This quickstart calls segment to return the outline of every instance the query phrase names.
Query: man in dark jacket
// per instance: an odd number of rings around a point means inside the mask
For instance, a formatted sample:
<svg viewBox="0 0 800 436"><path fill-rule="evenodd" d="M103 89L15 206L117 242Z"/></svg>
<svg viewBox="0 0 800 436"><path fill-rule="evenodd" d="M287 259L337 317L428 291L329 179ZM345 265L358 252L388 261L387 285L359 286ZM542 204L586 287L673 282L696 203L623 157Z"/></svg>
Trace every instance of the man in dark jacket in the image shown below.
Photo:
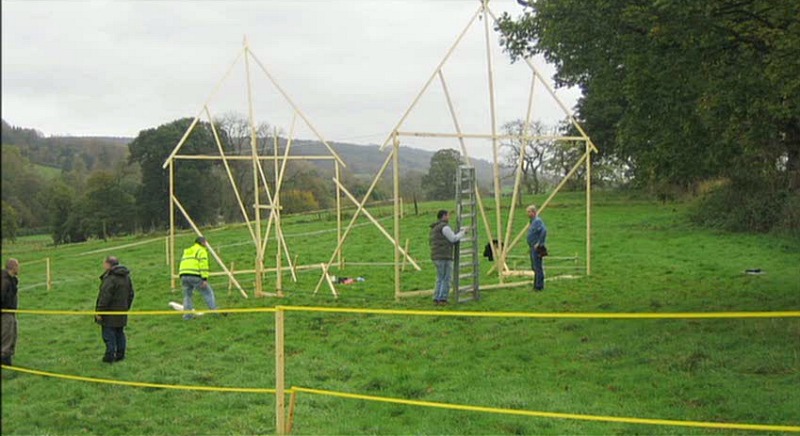
<svg viewBox="0 0 800 436"><path fill-rule="evenodd" d="M15 259L9 259L6 264L6 269L2 270L1 284L2 302L2 309L14 310L18 309L18 284L19 262ZM3 365L12 366L12 358L15 352L17 337L17 320L14 313L2 313L2 322L0 334L2 338L2 345L1 352Z"/></svg>
<svg viewBox="0 0 800 436"><path fill-rule="evenodd" d="M460 241L465 235L466 229L462 229L456 234L449 225L449 213L445 210L440 210L437 214L437 222L430 225L429 241L431 249L431 258L437 269L437 273L436 286L434 290L434 304L439 305L446 305L450 289L453 270L454 248L456 243Z"/></svg>
<svg viewBox="0 0 800 436"><path fill-rule="evenodd" d="M526 209L527 214L531 221L529 227L527 238L527 242L529 246L531 261L531 265L535 275L534 284L534 291L541 292L544 288L545 275L543 265L543 257L546 252L546 247L547 229L543 221L539 215L535 205L531 205Z"/></svg>
<svg viewBox="0 0 800 436"><path fill-rule="evenodd" d="M104 262L105 272L100 276L101 284L96 304L96 312L125 312L130 310L134 297L134 291L129 270L120 264L117 258L109 255ZM108 363L124 360L127 343L124 328L127 324L127 315L95 315L96 322L102 326L102 338L106 346L106 350L102 361Z"/></svg>

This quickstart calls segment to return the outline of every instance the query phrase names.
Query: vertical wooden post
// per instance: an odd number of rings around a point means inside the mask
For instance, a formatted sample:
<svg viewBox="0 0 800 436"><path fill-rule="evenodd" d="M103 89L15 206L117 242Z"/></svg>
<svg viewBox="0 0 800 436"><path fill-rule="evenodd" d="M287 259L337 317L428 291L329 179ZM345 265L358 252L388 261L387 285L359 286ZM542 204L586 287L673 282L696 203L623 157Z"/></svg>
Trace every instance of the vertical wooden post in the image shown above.
<svg viewBox="0 0 800 436"><path fill-rule="evenodd" d="M51 267L50 258L48 257L45 259L46 263L46 288L49 292L50 291L52 287L51 272Z"/></svg>
<svg viewBox="0 0 800 436"><path fill-rule="evenodd" d="M536 75L532 73L531 85L529 95L525 124L523 127L523 138L520 147L520 152L518 165L516 169L517 173L514 182L514 189L512 195L507 223L505 236L502 240L502 245L500 249L502 260L502 265L506 268L509 249L509 244L514 221L517 202L519 195L519 189L525 156L525 151L529 134L530 121L532 113L534 93L536 79Z"/></svg>
<svg viewBox="0 0 800 436"><path fill-rule="evenodd" d="M278 162L278 148L279 144L277 127L275 127L273 137L273 154L274 188L273 203L274 207L271 211L275 218L275 238L277 242L276 255L276 292L279 297L283 296L282 287L283 282L282 263L282 245L283 241L281 225L280 196ZM292 261L289 257L287 260Z"/></svg>
<svg viewBox="0 0 800 436"><path fill-rule="evenodd" d="M587 139L585 142L586 152L586 274L591 276L591 151L590 143Z"/></svg>
<svg viewBox="0 0 800 436"><path fill-rule="evenodd" d="M284 435L286 430L285 407L285 366L284 343L284 317L285 313L281 306L277 306L275 314L275 373L276 379L275 383L276 397L276 433L279 435Z"/></svg>
<svg viewBox="0 0 800 436"><path fill-rule="evenodd" d="M502 233L501 201L502 195L500 181L500 173L496 126L495 97L494 92L493 69L490 40L489 23L488 0L483 0L483 11L488 77L490 104L492 139L493 165L495 204L497 239L501 241ZM503 283L504 278L501 273L503 256L498 252L502 250L495 250L495 255L496 269L499 274L499 282Z"/></svg>
<svg viewBox="0 0 800 436"><path fill-rule="evenodd" d="M400 238L399 181L399 139L396 131L394 131L393 146L394 151L392 159L393 165L393 186L394 208L394 277L395 300L399 300L400 296L401 275L400 262L400 249L399 244Z"/></svg>
<svg viewBox="0 0 800 436"><path fill-rule="evenodd" d="M247 85L247 91L248 105L252 164L253 170L254 210L254 223L256 238L256 247L261 246L261 218L259 194L259 168L257 144L252 95L252 90L250 70L250 58L249 45L245 36L244 43L244 55ZM258 296L263 293L263 256L259 249L257 248L255 263L255 295Z"/></svg>
<svg viewBox="0 0 800 436"><path fill-rule="evenodd" d="M175 267L175 225L174 182L174 160L169 160L169 192L170 198L169 202L170 226L169 238L170 244L169 250L170 272L169 271L170 278L170 289L174 291L176 289L175 276L176 272Z"/></svg>
<svg viewBox="0 0 800 436"><path fill-rule="evenodd" d="M228 291L228 295L231 295L233 286L233 281L229 276ZM234 274L235 262L231 261L230 271L232 275Z"/></svg>
<svg viewBox="0 0 800 436"><path fill-rule="evenodd" d="M337 218L336 216L337 224L337 241L340 241L342 236L342 224L341 201L341 190L340 185L336 184L336 202ZM344 263L342 255L342 250L337 251L337 261L340 269L344 269ZM335 161L335 176L337 180L340 180L340 166L338 162L339 161Z"/></svg>
<svg viewBox="0 0 800 436"><path fill-rule="evenodd" d="M170 259L169 240L169 236L168 236L166 237L165 238L165 261L167 266L171 265L170 264Z"/></svg>

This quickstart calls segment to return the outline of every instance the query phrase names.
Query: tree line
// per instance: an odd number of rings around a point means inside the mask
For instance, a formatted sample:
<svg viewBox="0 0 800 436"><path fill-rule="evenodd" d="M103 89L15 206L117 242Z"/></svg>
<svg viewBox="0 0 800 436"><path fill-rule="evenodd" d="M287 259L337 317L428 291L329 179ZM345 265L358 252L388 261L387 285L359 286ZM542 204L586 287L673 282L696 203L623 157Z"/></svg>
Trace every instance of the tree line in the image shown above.
<svg viewBox="0 0 800 436"><path fill-rule="evenodd" d="M620 161L631 173L633 184L664 194L687 192L703 195L695 217L701 223L728 229L765 231L775 227L800 228L800 38L800 1L728 0L709 2L667 2L656 0L604 0L588 3L578 0L540 0L529 4L520 16L503 15L498 26L505 36L501 44L513 60L540 54L557 67L556 84L580 87L583 94L577 105L577 115L600 148L600 158Z"/></svg>
<svg viewBox="0 0 800 436"><path fill-rule="evenodd" d="M69 165L62 161L56 177L46 177L41 170L43 164L56 163L65 148L35 130L9 126L5 121L2 148L2 240L14 240L17 235L49 232L55 244L81 242L91 238L107 238L111 236L162 230L169 226L169 177L162 164L194 120L184 118L141 131L134 140L129 142L122 153L113 144L105 143L104 147L75 147ZM178 160L175 165L175 195L198 225L244 222L243 216L222 161L203 160ZM334 169L323 169L306 161L292 160L287 163L281 191L281 205L285 214L328 209L335 207L335 190L332 180ZM250 132L247 118L230 112L215 120L216 132L225 153L232 156L251 155ZM251 218L255 194L252 161L229 160L228 164L246 210ZM219 155L211 124L199 121L183 145L181 154ZM265 122L256 128L256 146L260 155L273 155L277 144L279 155L284 152L288 140ZM408 200L437 198L430 190L423 189L423 172L413 169L401 175L402 195ZM345 168L340 173L344 186L358 199L365 194L372 179L355 175ZM391 198L391 175L390 171L377 185L370 198L376 201ZM264 176L272 188L275 178L276 168L270 160L263 162ZM267 202L260 175L258 185L263 203ZM177 223L181 228L189 225L179 213ZM99 156L114 156L107 162Z"/></svg>

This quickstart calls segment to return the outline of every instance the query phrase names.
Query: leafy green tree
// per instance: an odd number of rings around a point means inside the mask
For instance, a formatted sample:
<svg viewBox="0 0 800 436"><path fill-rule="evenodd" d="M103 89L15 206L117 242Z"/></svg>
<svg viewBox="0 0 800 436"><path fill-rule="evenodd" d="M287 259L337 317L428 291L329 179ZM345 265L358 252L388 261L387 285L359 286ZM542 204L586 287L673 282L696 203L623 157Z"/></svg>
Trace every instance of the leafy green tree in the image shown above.
<svg viewBox="0 0 800 436"><path fill-rule="evenodd" d="M141 222L148 226L164 228L169 223L169 175L167 170L162 169L162 165L193 120L189 118L184 118L157 127L141 131L135 140L129 144L129 162L139 163L141 170L141 186L136 196ZM219 195L214 195L215 187L221 181L211 170L214 164L210 161L192 161L183 160L175 162L175 195L197 224L213 223L219 214ZM200 122L195 127L181 148L181 154L217 154L217 148L209 123ZM178 222L187 225L183 219L179 218ZM223 137L223 146L227 142Z"/></svg>
<svg viewBox="0 0 800 436"><path fill-rule="evenodd" d="M43 226L45 222L44 216L40 212L43 208L39 193L43 190L45 182L43 178L35 172L31 163L21 153L19 148L14 146L2 145L2 170L0 174L2 186L2 200L9 204L16 211L18 219L17 223L20 228L34 228Z"/></svg>
<svg viewBox="0 0 800 436"><path fill-rule="evenodd" d="M693 188L705 179L722 178L731 182L720 186L735 195L753 195L754 210L783 207L785 198L800 193L800 73L800 1L724 0L709 2L671 2L656 0L599 0L590 5L580 0L541 0L531 3L531 9L515 19L506 13L498 26L505 33L502 43L513 59L540 54L557 66L556 83L577 86L584 92L576 110L601 150L629 166L636 182L644 186ZM752 224L752 220L743 218L730 228L768 230L769 223ZM762 216L773 216L773 224L792 211L771 210ZM723 200L710 202L716 207L736 208Z"/></svg>
<svg viewBox="0 0 800 436"><path fill-rule="evenodd" d="M18 227L18 215L15 209L10 204L3 200L2 203L2 222L1 239L4 241L15 241Z"/></svg>
<svg viewBox="0 0 800 436"><path fill-rule="evenodd" d="M795 189L800 185L800 77L797 73L800 53L800 2L726 0L713 2L614 1L608 0L593 2L590 9L580 0L542 0L531 3L532 9L516 19L504 14L499 27L506 35L502 43L513 58L541 54L557 66L556 83L579 86L584 94L577 111L601 149L631 163L637 179L645 184L663 181L688 187L696 181L716 176L735 177L744 171L769 171L783 164Z"/></svg>
<svg viewBox="0 0 800 436"><path fill-rule="evenodd" d="M320 205L312 192L298 189L291 189L281 193L281 204L283 213L295 213L316 210L320 209Z"/></svg>
<svg viewBox="0 0 800 436"><path fill-rule="evenodd" d="M135 227L135 201L133 193L125 190L121 180L115 173L101 170L91 174L87 181L87 187L81 203L83 215L82 226L89 235L105 239L109 236L118 235L132 232Z"/></svg>
<svg viewBox="0 0 800 436"><path fill-rule="evenodd" d="M62 244L76 242L81 242L87 239L86 233L82 227L82 222L81 209L78 207L76 191L71 185L67 183L67 177L52 180L45 190L44 195L48 219L48 223L50 227L52 239L55 244Z"/></svg>
<svg viewBox="0 0 800 436"><path fill-rule="evenodd" d="M423 184L427 198L431 200L447 200L455 198L455 180L457 168L461 163L461 156L460 152L454 149L444 149L436 152L431 158L429 171L423 178Z"/></svg>

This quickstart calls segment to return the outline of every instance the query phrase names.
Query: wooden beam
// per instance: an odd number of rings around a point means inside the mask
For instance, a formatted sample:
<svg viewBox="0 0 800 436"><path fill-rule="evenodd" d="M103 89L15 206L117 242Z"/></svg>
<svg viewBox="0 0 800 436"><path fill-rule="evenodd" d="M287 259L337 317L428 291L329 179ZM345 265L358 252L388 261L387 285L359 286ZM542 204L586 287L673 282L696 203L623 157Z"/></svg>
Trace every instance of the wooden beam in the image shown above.
<svg viewBox="0 0 800 436"><path fill-rule="evenodd" d="M335 160L335 158L331 156L313 155L292 155L284 157L263 156L259 155L255 157L238 155L230 155L226 156L226 160L241 160L248 161L255 159L265 161L270 161L278 159L281 160L300 160L304 161L323 160ZM176 160L223 160L222 156L210 155L177 155L173 157Z"/></svg>
<svg viewBox="0 0 800 436"><path fill-rule="evenodd" d="M375 219L367 209L361 209L364 214L378 229L399 251L404 256L405 256L412 265L417 271L421 271L421 269L415 260L411 257L400 247L398 243L376 218ZM352 194L337 180L333 179L335 183L339 184L342 190L351 201L357 204L359 203ZM399 259L396 259L396 264L399 265Z"/></svg>
<svg viewBox="0 0 800 436"><path fill-rule="evenodd" d="M343 162L338 154L329 144L326 140L317 130L310 121L295 103L278 83L264 65L255 54L250 51L249 52L253 59L276 89L292 107L295 113L301 117L301 118L309 128L325 146L331 154L342 167L348 166Z"/></svg>
<svg viewBox="0 0 800 436"><path fill-rule="evenodd" d="M205 111L209 121L214 139L227 174L235 195L236 200L254 244L258 243L243 201L240 195L239 190L231 171L230 167L226 158L225 153L217 132L212 116L208 107L205 107Z"/></svg>
<svg viewBox="0 0 800 436"><path fill-rule="evenodd" d="M399 191L399 141L397 135L394 135L393 144L394 151L393 156L393 189L394 209L393 213L394 217L394 226L393 224L394 238L393 242L394 244L394 285L395 299L399 299L398 295L400 291L401 282L400 255L401 249L399 245L400 237L400 214Z"/></svg>
<svg viewBox="0 0 800 436"><path fill-rule="evenodd" d="M162 169L166 169L182 146L197 123L204 109L201 109L196 116L191 124L165 161L162 166ZM221 86L233 70L234 67L243 53L243 51L239 51L233 62L232 62L223 76L213 89L211 93L202 106L204 108L207 106L219 90Z"/></svg>
<svg viewBox="0 0 800 436"><path fill-rule="evenodd" d="M470 19L467 24L458 36L455 41L448 50L444 57L437 66L423 87L416 96L401 118L392 130L392 132L386 139L379 149L383 151L404 122L434 79L439 71L450 57L478 16L482 9L482 5L475 12Z"/></svg>
<svg viewBox="0 0 800 436"><path fill-rule="evenodd" d="M424 132L399 131L397 136L418 137L441 138L474 139L500 140L507 139L515 139L519 140L525 138L532 140L574 141L583 141L587 138L580 136L543 135L531 135L501 134L456 133Z"/></svg>

